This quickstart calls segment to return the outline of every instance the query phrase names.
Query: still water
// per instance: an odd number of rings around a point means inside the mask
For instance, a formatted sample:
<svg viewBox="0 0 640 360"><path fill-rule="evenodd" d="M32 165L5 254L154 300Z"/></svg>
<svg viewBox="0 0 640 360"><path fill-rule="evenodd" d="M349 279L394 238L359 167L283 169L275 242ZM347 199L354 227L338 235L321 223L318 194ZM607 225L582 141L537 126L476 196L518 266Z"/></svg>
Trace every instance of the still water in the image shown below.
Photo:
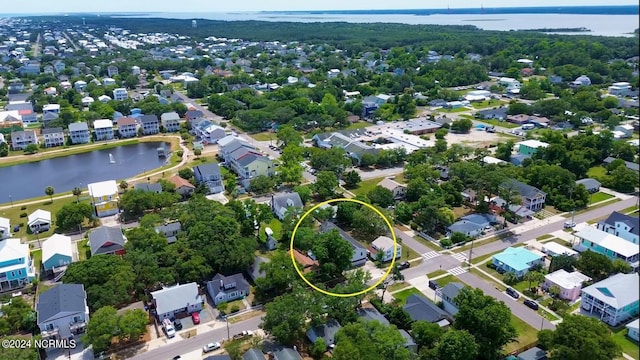
<svg viewBox="0 0 640 360"><path fill-rule="evenodd" d="M170 149L170 144L161 142L152 142L128 145L39 161L0 168L0 203L7 203L11 200L16 201L37 197L45 196L44 189L48 186L53 186L56 194L72 190L75 187L86 188L88 183L110 180L119 180L129 178L146 171L163 166L169 158L158 158L157 148L164 145L166 149ZM113 164L109 159L112 154Z"/></svg>

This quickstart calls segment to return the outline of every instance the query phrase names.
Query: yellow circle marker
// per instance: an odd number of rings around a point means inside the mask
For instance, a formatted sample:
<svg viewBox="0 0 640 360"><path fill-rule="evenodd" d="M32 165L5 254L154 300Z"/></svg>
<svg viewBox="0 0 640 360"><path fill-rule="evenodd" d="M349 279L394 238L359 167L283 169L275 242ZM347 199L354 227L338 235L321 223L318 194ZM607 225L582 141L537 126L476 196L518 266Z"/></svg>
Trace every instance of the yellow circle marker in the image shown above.
<svg viewBox="0 0 640 360"><path fill-rule="evenodd" d="M343 201L357 203L365 206L372 210L382 218L383 218L390 230L393 242L393 253L397 254L397 240L396 235L391 224L384 214L377 209L372 205L359 200L347 198L339 198L325 201L316 205L304 213L298 221L292 233L289 250L294 267L299 276L303 279L304 282L317 291L326 295L338 297L348 297L360 295L368 292L374 289L390 275L396 260L396 256L393 256L389 267L380 279L370 287L364 290L358 292L343 294L335 293L319 288L306 279L302 272L298 267L294 255L294 248L293 248L295 236L299 226L304 219L306 217L321 206L337 202L341 202Z"/></svg>

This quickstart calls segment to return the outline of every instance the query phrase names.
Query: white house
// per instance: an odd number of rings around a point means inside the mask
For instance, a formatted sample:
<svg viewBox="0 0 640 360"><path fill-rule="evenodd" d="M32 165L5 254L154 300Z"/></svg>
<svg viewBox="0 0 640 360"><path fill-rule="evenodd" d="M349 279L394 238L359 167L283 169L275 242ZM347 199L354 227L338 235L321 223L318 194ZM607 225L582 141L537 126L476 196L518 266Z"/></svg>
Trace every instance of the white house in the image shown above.
<svg viewBox="0 0 640 360"><path fill-rule="evenodd" d="M113 140L114 138L113 122L108 119L101 119L99 120L95 120L93 124L95 130L96 140L100 141L103 140Z"/></svg>
<svg viewBox="0 0 640 360"><path fill-rule="evenodd" d="M626 327L628 330L627 336L637 342L639 341L639 331L640 319L635 319L635 320L626 325Z"/></svg>
<svg viewBox="0 0 640 360"><path fill-rule="evenodd" d="M639 218L617 212L614 211L606 220L597 223L597 228L602 231L612 234L632 243L637 244L639 243L639 233L640 225Z"/></svg>
<svg viewBox="0 0 640 360"><path fill-rule="evenodd" d="M330 69L327 73L328 78L330 79L337 78L340 74L341 73L339 69Z"/></svg>
<svg viewBox="0 0 640 360"><path fill-rule="evenodd" d="M89 310L86 299L86 293L82 284L59 284L54 287L40 294L36 305L37 319L37 323L40 329L43 339L66 339L76 334L83 333L89 320Z"/></svg>
<svg viewBox="0 0 640 360"><path fill-rule="evenodd" d="M584 275L577 271L574 271L570 273L562 269L561 269L549 274L545 275L545 280L542 287L547 290L556 285L560 290L560 298L565 300L574 301L580 296L583 283L592 280L589 277Z"/></svg>
<svg viewBox="0 0 640 360"><path fill-rule="evenodd" d="M628 124L620 124L622 125L618 125L613 129L616 131L618 131L624 134L623 138L628 138L632 137L634 131L634 127L632 125Z"/></svg>
<svg viewBox="0 0 640 360"><path fill-rule="evenodd" d="M69 132L69 136L73 144L82 144L90 142L90 134L88 126L86 122L75 122L77 123L72 123L68 125Z"/></svg>
<svg viewBox="0 0 640 360"><path fill-rule="evenodd" d="M180 314L190 314L194 312L198 312L202 310L202 306L205 300L203 296L199 293L198 285L194 282L186 284L171 286L151 293L156 312L157 319L161 321L167 318L173 319Z"/></svg>
<svg viewBox="0 0 640 360"><path fill-rule="evenodd" d="M180 127L180 117L178 113L176 112L171 112L167 113L163 113L161 116L161 123L164 128L165 132L172 132L179 131Z"/></svg>
<svg viewBox="0 0 640 360"><path fill-rule="evenodd" d="M42 129L42 133L44 140L45 147L49 148L50 147L63 146L65 141L63 128L59 127L54 128L48 128Z"/></svg>
<svg viewBox="0 0 640 360"><path fill-rule="evenodd" d="M584 312L592 316L596 316L602 321L611 326L616 326L638 316L638 312L640 284L638 273L626 274L619 273L599 282L595 283L588 287L582 290L581 309Z"/></svg>
<svg viewBox="0 0 640 360"><path fill-rule="evenodd" d="M562 245L555 242L547 242L542 245L542 252L552 257L563 255L574 257L579 254L575 251Z"/></svg>
<svg viewBox="0 0 640 360"><path fill-rule="evenodd" d="M632 90L632 86L627 82L616 82L611 85L608 89L608 93L611 95L616 96L628 96Z"/></svg>
<svg viewBox="0 0 640 360"><path fill-rule="evenodd" d="M216 274L211 281L207 282L207 290L214 304L217 305L221 303L243 298L249 295L250 286L242 274L238 273L230 276L225 276L221 274Z"/></svg>
<svg viewBox="0 0 640 360"><path fill-rule="evenodd" d="M113 90L113 99L117 101L122 101L127 99L128 97L128 93L126 89L124 88L117 88Z"/></svg>
<svg viewBox="0 0 640 360"><path fill-rule="evenodd" d="M0 240L3 240L7 238L11 235L11 230L10 220L6 218L0 217Z"/></svg>
<svg viewBox="0 0 640 360"><path fill-rule="evenodd" d="M394 199L398 200L404 198L406 195L406 191L407 187L403 184L401 184L390 178L385 178L377 184L377 185L389 190L393 193Z"/></svg>
<svg viewBox="0 0 640 360"><path fill-rule="evenodd" d="M589 77L585 75L582 75L577 78L571 83L575 86L587 86L591 85L591 81Z"/></svg>
<svg viewBox="0 0 640 360"><path fill-rule="evenodd" d="M373 241L369 250L373 259L377 259L377 252L383 252L382 261L387 262L392 260L394 255L394 240L386 236L380 236ZM401 257L402 251L402 244L397 244L395 256L396 259Z"/></svg>
<svg viewBox="0 0 640 360"><path fill-rule="evenodd" d="M612 234L598 229L591 226L586 226L573 235L579 239L579 243L573 247L579 252L588 251L592 251L607 256L612 260L619 259L628 263L632 268L637 269L639 264L640 252L640 248L638 245Z"/></svg>
<svg viewBox="0 0 640 360"><path fill-rule="evenodd" d="M51 212L39 209L31 213L28 217L28 226L32 233L36 233L45 232L50 229L51 221Z"/></svg>
<svg viewBox="0 0 640 360"><path fill-rule="evenodd" d="M107 77L102 79L102 83L105 87L108 86L112 86L116 84L116 83L115 79Z"/></svg>
<svg viewBox="0 0 640 360"><path fill-rule="evenodd" d="M95 101L92 97L88 96L82 98L82 103L84 107L88 107Z"/></svg>
<svg viewBox="0 0 640 360"><path fill-rule="evenodd" d="M85 81L79 80L74 83L74 89L77 91L82 91L86 88L87 84Z"/></svg>
<svg viewBox="0 0 640 360"><path fill-rule="evenodd" d="M508 89L518 89L521 87L521 83L517 80L513 78L503 77L499 79L498 84L507 88Z"/></svg>

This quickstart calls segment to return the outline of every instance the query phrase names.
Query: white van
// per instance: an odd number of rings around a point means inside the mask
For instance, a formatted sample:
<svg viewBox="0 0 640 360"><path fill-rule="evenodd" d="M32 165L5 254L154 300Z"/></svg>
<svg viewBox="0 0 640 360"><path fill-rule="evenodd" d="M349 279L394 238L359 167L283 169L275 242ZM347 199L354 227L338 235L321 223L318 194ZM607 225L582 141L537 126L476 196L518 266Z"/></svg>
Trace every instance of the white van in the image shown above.
<svg viewBox="0 0 640 360"><path fill-rule="evenodd" d="M525 124L521 126L522 130L531 130L535 128L535 125L533 124Z"/></svg>
<svg viewBox="0 0 640 360"><path fill-rule="evenodd" d="M162 323L163 328L168 338L171 338L175 337L176 333L172 323L171 323L170 319L164 319Z"/></svg>

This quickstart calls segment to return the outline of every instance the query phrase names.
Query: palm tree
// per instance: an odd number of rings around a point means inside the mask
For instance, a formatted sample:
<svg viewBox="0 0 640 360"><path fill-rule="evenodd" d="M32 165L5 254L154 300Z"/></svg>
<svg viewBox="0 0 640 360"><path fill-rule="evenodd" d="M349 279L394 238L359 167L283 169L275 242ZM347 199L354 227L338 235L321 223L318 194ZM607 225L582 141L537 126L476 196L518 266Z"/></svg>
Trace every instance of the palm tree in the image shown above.
<svg viewBox="0 0 640 360"><path fill-rule="evenodd" d="M51 186L47 186L45 189L45 194L49 196L50 196L51 203L53 201L52 198L53 194L55 193L55 189Z"/></svg>
<svg viewBox="0 0 640 360"><path fill-rule="evenodd" d="M120 182L119 186L123 191L127 191L126 190L128 187L129 186L127 182L123 180L123 181Z"/></svg>
<svg viewBox="0 0 640 360"><path fill-rule="evenodd" d="M535 282L536 284L536 288L539 283L544 280L544 275L541 273L537 271L530 271L525 274L524 279L526 281L528 281L530 290L532 287L532 283Z"/></svg>
<svg viewBox="0 0 640 360"><path fill-rule="evenodd" d="M72 194L77 197L77 203L79 203L79 198L82 193L82 191L79 187L75 187L72 191Z"/></svg>

